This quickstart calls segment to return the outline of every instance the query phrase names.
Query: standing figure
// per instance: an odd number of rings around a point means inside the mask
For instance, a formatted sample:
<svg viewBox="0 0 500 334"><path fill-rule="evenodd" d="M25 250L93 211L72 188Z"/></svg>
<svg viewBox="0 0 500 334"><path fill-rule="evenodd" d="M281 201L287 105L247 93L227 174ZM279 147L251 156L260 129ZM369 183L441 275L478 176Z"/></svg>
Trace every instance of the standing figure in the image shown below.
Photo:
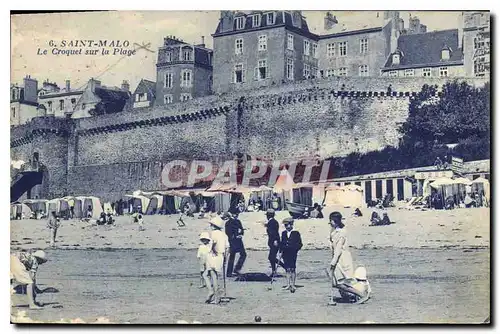
<svg viewBox="0 0 500 334"><path fill-rule="evenodd" d="M219 281L221 275L225 281L224 265L229 245L227 235L222 230L224 227L224 222L221 217L215 216L210 222L211 231L210 236L212 243L211 250L207 257L206 267L207 273L205 281L209 291L206 301L208 303L218 304L220 302Z"/></svg>
<svg viewBox="0 0 500 334"><path fill-rule="evenodd" d="M330 243L332 255L332 259L328 268L327 271L331 280L331 296L329 305L336 305L333 294L335 289L341 291L339 287L339 281L352 278L354 273L352 257L348 247L344 230L344 223L342 222L343 218L340 212L335 211L330 214L329 219L329 223L331 227L330 238Z"/></svg>
<svg viewBox="0 0 500 334"><path fill-rule="evenodd" d="M226 277L232 277L233 273L233 268L234 266L234 274L239 275L247 256L243 242L242 237L243 239L244 231L241 221L237 217L237 215L232 215L229 213L227 213L222 217L227 219L225 226L225 231L228 238L230 247L228 263L227 264L227 273ZM239 258L236 264L235 268L234 264L236 253L239 253Z"/></svg>
<svg viewBox="0 0 500 334"><path fill-rule="evenodd" d="M90 204L87 209L87 215L86 213L87 218L92 218L93 216L92 206L91 208Z"/></svg>
<svg viewBox="0 0 500 334"><path fill-rule="evenodd" d="M198 249L197 256L199 262L200 268L200 288L203 288L207 286L205 282L206 282L206 275L208 275L206 263L208 254L210 253L212 245L211 244L210 234L207 232L202 232L199 237L200 241L200 244Z"/></svg>
<svg viewBox="0 0 500 334"><path fill-rule="evenodd" d="M272 272L271 276L273 277L276 275L277 265L277 256L279 249L280 240L279 229L279 225L278 221L274 218L275 216L275 210L269 208L266 213L267 222L266 223L266 230L268 237L268 244L269 250L268 259L271 266Z"/></svg>
<svg viewBox="0 0 500 334"><path fill-rule="evenodd" d="M49 228L50 234L50 247L55 247L57 232L57 231L60 226L60 219L56 216L56 212L52 211L48 221L47 226Z"/></svg>
<svg viewBox="0 0 500 334"><path fill-rule="evenodd" d="M36 276L39 265L45 263L47 260L47 256L43 250L38 250L32 253L30 252L20 252L15 254L11 254L10 258L11 272L11 281L13 280L22 285L27 285L27 293L29 301L29 309L40 309L41 307L36 301L36 293L38 290L36 286Z"/></svg>
<svg viewBox="0 0 500 334"><path fill-rule="evenodd" d="M296 291L295 280L296 282L296 266L297 256L299 251L302 247L302 243L301 236L299 232L293 229L294 222L293 218L287 218L282 221L286 230L282 232L280 247L282 257L286 271L287 280L288 284L283 288L293 293Z"/></svg>

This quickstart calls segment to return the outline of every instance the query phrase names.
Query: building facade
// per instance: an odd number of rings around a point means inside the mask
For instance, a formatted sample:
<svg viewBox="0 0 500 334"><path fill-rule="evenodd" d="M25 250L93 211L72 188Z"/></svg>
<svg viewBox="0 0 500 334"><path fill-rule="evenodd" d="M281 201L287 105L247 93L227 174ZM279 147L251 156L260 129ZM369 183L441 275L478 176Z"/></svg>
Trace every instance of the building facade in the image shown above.
<svg viewBox="0 0 500 334"><path fill-rule="evenodd" d="M201 44L195 45L189 44L172 36L170 36L164 39L164 45L160 47L158 52L156 90L155 105L164 105L173 103L186 101L195 98L212 94L212 60L213 54L212 50L206 48L203 39Z"/></svg>
<svg viewBox="0 0 500 334"><path fill-rule="evenodd" d="M317 76L318 72L318 61L319 53L317 36L309 32L306 20L299 11L257 11L247 12L221 11L220 21L214 34L214 93L221 93L243 89L250 89L265 86L275 85Z"/></svg>
<svg viewBox="0 0 500 334"><path fill-rule="evenodd" d="M11 85L10 90L10 124L13 126L24 124L31 120L32 118L37 116L37 109L38 105L37 98L37 88L38 84L37 80L28 76L23 79L24 86L15 85Z"/></svg>
<svg viewBox="0 0 500 334"><path fill-rule="evenodd" d="M490 12L465 12L462 14L463 20L463 31L464 61L465 72L467 76L490 76Z"/></svg>
<svg viewBox="0 0 500 334"><path fill-rule="evenodd" d="M65 84L65 88L61 89L54 83L50 83L47 79L43 84L38 93L38 100L39 104L44 106L47 115L52 115L56 117L71 117L75 107L83 92L82 90L72 90L70 84L70 80L66 80Z"/></svg>

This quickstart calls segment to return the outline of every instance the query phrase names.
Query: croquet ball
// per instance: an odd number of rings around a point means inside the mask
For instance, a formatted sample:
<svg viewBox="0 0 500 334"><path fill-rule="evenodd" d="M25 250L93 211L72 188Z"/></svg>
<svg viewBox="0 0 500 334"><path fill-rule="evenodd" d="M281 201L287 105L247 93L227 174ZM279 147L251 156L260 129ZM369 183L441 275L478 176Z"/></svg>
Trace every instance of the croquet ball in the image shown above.
<svg viewBox="0 0 500 334"><path fill-rule="evenodd" d="M261 322L261 320L262 320L260 316L256 315L258 316L255 316L255 322Z"/></svg>

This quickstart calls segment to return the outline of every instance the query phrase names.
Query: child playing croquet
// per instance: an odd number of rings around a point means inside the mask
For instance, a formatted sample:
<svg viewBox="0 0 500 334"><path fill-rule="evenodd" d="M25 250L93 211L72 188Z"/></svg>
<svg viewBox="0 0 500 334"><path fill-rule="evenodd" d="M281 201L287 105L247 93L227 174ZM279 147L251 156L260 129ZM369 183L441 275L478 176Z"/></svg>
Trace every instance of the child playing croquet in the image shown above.
<svg viewBox="0 0 500 334"><path fill-rule="evenodd" d="M210 234L207 232L202 232L199 237L201 243L198 249L197 257L199 261L200 269L200 288L206 287L206 275L208 275L206 263L208 254L210 253L212 245L211 244Z"/></svg>

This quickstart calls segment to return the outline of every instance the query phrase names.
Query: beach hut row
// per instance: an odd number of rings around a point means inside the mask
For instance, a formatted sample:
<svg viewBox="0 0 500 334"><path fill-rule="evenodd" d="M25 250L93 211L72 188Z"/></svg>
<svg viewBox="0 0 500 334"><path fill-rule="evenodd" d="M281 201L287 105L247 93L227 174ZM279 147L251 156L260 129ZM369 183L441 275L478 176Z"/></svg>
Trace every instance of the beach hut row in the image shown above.
<svg viewBox="0 0 500 334"><path fill-rule="evenodd" d="M12 209L14 206L19 211L20 204L26 214L29 208L29 216L25 215L28 218L32 216L32 212L38 218L42 215L46 216L53 212L55 212L58 217L68 217L71 215L70 208L73 207L73 218L86 218L90 210L92 214L92 218L97 219L103 211L103 208L99 199L99 198L91 196L78 196L76 197L68 196L66 197L48 200L42 199L30 199L26 200L21 203L12 203L11 205L11 216L14 209Z"/></svg>

